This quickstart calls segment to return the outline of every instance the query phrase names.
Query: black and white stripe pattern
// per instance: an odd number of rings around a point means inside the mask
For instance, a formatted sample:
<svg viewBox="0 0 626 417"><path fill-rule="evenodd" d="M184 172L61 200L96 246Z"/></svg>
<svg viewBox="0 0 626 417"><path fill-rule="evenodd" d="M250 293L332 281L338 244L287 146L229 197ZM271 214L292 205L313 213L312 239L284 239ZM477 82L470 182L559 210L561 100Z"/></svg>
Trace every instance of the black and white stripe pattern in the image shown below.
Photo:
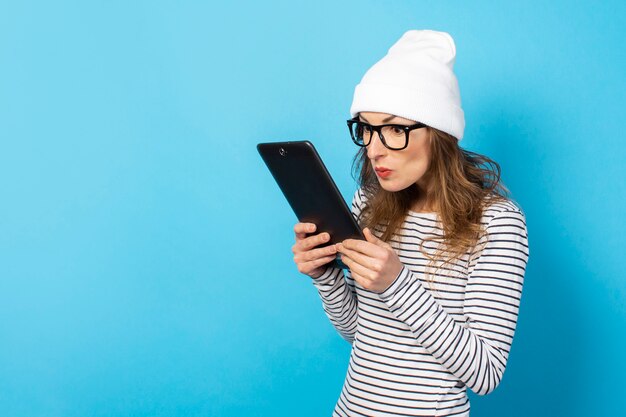
<svg viewBox="0 0 626 417"><path fill-rule="evenodd" d="M429 260L418 248L426 237L443 234L436 214L410 212L402 226L390 243L405 266L390 287L380 294L366 290L352 279L349 272L336 268L328 268L323 275L313 281L321 297L324 309L331 322L343 338L353 344L346 379L334 411L333 416L467 416L470 408L466 387L480 395L488 394L496 388L503 376L516 326L525 270L529 253L524 213L510 200L490 205L483 214L482 222L487 232L473 251L469 251L457 263L432 270L430 280L424 277ZM356 219L366 199L360 188L353 197L352 212ZM424 243L424 251L435 254L436 243ZM376 229L373 233L380 237L383 229Z"/></svg>

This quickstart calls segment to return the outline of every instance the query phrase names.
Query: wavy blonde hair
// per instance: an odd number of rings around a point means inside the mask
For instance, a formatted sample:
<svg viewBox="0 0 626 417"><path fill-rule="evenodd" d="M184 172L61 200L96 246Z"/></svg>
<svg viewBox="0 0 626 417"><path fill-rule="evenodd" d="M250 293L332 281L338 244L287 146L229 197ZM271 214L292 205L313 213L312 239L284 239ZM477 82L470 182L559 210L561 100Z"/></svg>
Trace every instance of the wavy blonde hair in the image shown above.
<svg viewBox="0 0 626 417"><path fill-rule="evenodd" d="M459 259L470 250L475 247L485 232L481 224L481 217L486 206L495 202L508 200L509 191L501 182L499 165L488 157L462 149L454 136L430 127L426 127L430 138L430 163L424 175L430 185L428 192L430 201L436 209L443 228L443 237L432 236L422 241L420 249L430 260L429 269L439 261L438 269ZM366 197L365 205L359 217L358 223L362 228L367 227L372 230L379 225L387 226L380 239L388 242L401 226L411 207L422 197L424 192L416 184L398 192L388 192L381 187L367 155L367 148L360 148L353 161L353 176L358 182ZM423 244L429 241L439 242L434 256L423 250Z"/></svg>

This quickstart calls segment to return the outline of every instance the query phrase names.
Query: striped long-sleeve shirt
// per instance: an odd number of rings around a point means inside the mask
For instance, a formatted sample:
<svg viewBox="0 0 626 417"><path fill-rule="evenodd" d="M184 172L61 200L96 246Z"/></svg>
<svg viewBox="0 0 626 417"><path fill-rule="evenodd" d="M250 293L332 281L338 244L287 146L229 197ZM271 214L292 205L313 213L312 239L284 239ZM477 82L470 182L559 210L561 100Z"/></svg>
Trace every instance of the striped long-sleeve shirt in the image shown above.
<svg viewBox="0 0 626 417"><path fill-rule="evenodd" d="M467 387L481 396L495 390L503 376L516 326L525 270L529 255L525 215L513 202L508 200L488 206L481 221L487 232L476 246L455 263L430 272L431 278L425 278L425 271L430 261L420 250L419 245L427 236L444 234L436 213L419 213L410 211L401 227L390 242L403 264L402 270L389 287L380 294L365 289L350 277L350 271L328 266L323 275L313 281L322 300L324 310L333 325L342 337L353 345L345 381L332 416L468 416L470 407ZM365 196L359 188L352 201L352 214L356 218L364 205ZM426 241L422 250L435 254L437 243ZM375 227L374 234L380 238L383 230Z"/></svg>

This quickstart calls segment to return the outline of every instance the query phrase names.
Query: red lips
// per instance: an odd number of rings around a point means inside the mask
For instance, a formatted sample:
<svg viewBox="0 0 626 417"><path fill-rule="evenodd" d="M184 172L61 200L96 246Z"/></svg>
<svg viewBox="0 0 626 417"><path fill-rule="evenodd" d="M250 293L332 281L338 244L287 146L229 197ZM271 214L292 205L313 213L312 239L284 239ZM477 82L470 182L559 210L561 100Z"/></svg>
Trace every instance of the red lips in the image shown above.
<svg viewBox="0 0 626 417"><path fill-rule="evenodd" d="M392 171L386 168L382 167L376 167L375 170L378 176L382 178L385 178L391 175Z"/></svg>

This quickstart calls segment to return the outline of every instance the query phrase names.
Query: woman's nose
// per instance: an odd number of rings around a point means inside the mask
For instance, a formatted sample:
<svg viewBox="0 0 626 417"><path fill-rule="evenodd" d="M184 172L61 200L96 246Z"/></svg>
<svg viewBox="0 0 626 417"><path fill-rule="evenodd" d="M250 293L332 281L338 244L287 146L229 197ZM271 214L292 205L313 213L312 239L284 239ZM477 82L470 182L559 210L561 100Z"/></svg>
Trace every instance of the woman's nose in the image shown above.
<svg viewBox="0 0 626 417"><path fill-rule="evenodd" d="M370 142L367 147L367 154L369 159L375 159L385 154L388 149L384 146L378 133L374 132L371 138Z"/></svg>

